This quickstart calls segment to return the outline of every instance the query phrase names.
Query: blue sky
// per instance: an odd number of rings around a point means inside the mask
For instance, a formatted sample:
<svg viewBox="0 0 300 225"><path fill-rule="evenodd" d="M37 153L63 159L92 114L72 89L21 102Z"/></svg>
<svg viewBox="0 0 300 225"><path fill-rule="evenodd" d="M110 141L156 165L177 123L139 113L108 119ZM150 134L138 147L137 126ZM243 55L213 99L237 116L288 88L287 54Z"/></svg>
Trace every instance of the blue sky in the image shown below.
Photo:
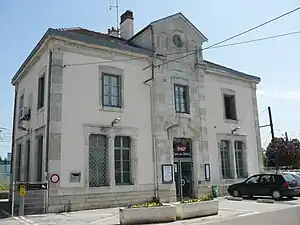
<svg viewBox="0 0 300 225"><path fill-rule="evenodd" d="M105 32L108 28L116 25L116 11L109 11L109 0L91 0L87 1L77 0L63 0L41 1L37 0L25 1L9 0L11 1L0 1L0 25L1 29L0 42L0 127L12 128L13 89L10 83L10 79L48 28L69 27L78 26L94 30ZM267 106L272 106L275 133L278 137L287 130L290 137L300 137L300 132L297 127L300 123L298 116L300 95L299 85L300 81L299 70L300 34L282 38L225 48L212 49L204 52L204 57L209 60L263 78L259 87L258 100L261 125L268 124L268 115L266 110ZM249 1L231 0L227 1L213 0L208 1L198 0L181 1L167 0L154 0L150 1L132 0L119 0L120 14L128 8L134 12L136 32L152 21L181 11L209 40L206 46L227 38L295 8L300 5L298 0L283 1L279 0L253 0ZM299 11L234 40L228 43L273 35L300 30L300 11ZM269 128L262 128L262 144L264 148L269 140ZM9 150L9 143L0 142L0 155L4 155Z"/></svg>

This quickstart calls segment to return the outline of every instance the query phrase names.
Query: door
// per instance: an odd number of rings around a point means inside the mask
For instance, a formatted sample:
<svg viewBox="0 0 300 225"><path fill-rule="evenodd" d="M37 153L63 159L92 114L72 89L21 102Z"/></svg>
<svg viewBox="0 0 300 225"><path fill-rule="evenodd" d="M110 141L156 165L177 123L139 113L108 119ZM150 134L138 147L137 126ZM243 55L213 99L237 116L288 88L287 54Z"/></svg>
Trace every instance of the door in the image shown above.
<svg viewBox="0 0 300 225"><path fill-rule="evenodd" d="M259 182L260 178L260 175L255 175L249 178L241 184L241 191L243 195L248 195L252 196L256 195L260 195L259 190L259 186L260 186Z"/></svg>
<svg viewBox="0 0 300 225"><path fill-rule="evenodd" d="M176 191L177 197L180 201L184 199L191 198L193 197L193 182L192 163L189 161L182 161L178 160L180 161L175 162L174 169L175 175Z"/></svg>

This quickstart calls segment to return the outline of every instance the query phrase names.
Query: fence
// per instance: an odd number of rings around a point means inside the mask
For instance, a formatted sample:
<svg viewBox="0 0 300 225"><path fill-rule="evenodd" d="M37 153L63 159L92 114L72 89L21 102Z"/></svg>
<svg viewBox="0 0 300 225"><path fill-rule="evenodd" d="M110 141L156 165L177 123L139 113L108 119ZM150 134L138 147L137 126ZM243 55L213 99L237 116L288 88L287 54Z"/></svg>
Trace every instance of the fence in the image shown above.
<svg viewBox="0 0 300 225"><path fill-rule="evenodd" d="M17 182L16 181L13 185L12 196L12 202L13 216L17 216L46 213L47 204L48 200L48 194L47 183L45 188L42 187L46 184L42 182L31 183Z"/></svg>

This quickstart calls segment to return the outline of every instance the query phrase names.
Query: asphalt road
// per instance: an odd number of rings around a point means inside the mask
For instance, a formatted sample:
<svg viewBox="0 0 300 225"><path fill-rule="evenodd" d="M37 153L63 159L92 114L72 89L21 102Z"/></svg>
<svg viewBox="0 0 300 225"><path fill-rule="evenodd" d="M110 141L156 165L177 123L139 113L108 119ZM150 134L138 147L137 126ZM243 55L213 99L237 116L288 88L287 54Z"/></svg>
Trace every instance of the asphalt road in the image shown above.
<svg viewBox="0 0 300 225"><path fill-rule="evenodd" d="M66 225L119 225L118 208L102 209L96 210L80 211L67 213L53 214L44 214L10 218L4 210L9 208L7 202L0 202L0 225ZM300 199L295 199L291 201L281 201L274 204L257 203L255 200L248 199L241 201L229 201L224 199L220 199L220 207L218 215L214 216L182 221L177 221L173 223L167 223L170 225L177 225L190 224L201 225L222 224L222 221L229 220L240 217L246 220L246 217L256 215L267 214L273 211L282 210L293 207L293 205L300 205Z"/></svg>

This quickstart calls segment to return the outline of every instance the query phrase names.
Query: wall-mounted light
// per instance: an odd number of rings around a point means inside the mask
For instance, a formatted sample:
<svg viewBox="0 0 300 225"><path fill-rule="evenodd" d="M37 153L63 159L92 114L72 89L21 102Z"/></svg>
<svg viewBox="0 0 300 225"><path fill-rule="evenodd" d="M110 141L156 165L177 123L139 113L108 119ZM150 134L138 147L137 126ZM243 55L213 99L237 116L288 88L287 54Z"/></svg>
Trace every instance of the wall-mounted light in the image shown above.
<svg viewBox="0 0 300 225"><path fill-rule="evenodd" d="M232 134L241 128L239 127L237 127L231 130L231 132Z"/></svg>
<svg viewBox="0 0 300 225"><path fill-rule="evenodd" d="M115 118L111 123L111 127L112 127L120 122L121 118Z"/></svg>

